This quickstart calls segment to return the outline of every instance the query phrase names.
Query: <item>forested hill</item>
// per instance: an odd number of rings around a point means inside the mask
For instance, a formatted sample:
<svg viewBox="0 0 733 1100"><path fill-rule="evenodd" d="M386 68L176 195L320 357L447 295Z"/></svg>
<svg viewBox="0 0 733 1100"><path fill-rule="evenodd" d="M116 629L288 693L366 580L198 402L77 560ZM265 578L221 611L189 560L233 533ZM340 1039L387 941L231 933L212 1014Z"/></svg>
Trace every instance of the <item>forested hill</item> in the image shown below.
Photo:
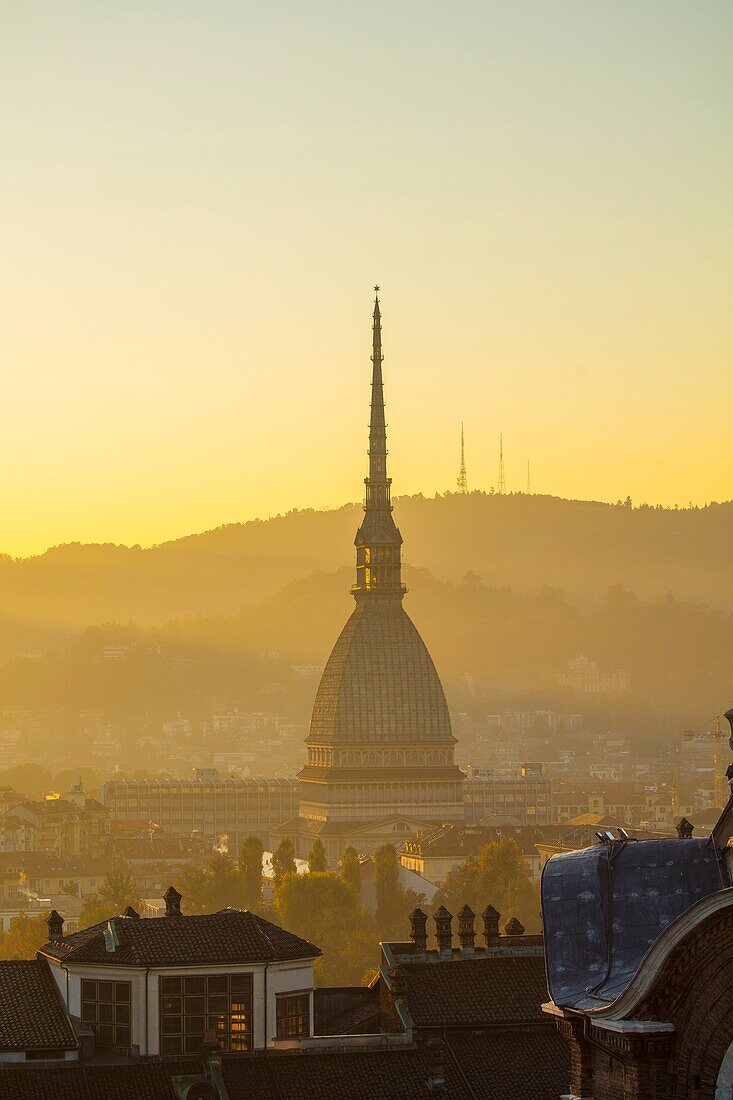
<svg viewBox="0 0 733 1100"><path fill-rule="evenodd" d="M476 492L465 496L449 494L431 499L415 496L395 500L395 516L405 539L405 560L442 580L457 581L472 571L491 587L511 586L516 592L533 592L546 585L565 589L573 602L592 608L616 582L646 599L671 591L677 600L694 600L727 610L733 609L733 502L681 510L615 505L520 494L500 496ZM110 621L159 624L179 615L235 614L243 605L259 603L299 579L318 571L331 572L350 563L360 508L355 504L329 511L296 511L267 520L228 526L150 548L69 544L29 559L0 558L0 655L58 644L89 624Z"/></svg>

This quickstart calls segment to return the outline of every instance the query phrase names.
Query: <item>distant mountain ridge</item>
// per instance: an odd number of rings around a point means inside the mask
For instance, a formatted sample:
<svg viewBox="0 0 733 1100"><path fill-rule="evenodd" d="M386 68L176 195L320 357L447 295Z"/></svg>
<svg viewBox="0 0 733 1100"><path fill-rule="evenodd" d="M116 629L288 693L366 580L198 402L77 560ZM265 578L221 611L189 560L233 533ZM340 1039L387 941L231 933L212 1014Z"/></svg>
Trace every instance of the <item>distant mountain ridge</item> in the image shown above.
<svg viewBox="0 0 733 1100"><path fill-rule="evenodd" d="M493 587L510 586L518 592L534 592L544 585L565 589L572 600L588 607L598 602L615 582L647 599L671 590L676 598L733 610L733 501L695 509L638 508L523 494L495 495L476 492L466 495L451 493L433 498L407 497L395 499L395 516L405 539L405 561L441 580L457 581L472 571ZM353 537L362 511L358 504L327 511L295 511L271 519L231 525L145 549L110 545L66 544L29 559L0 558L0 656L59 644L91 623L133 621L143 626L160 624L181 615L234 615L245 605L260 603L302 578L318 572L330 573L351 564Z"/></svg>

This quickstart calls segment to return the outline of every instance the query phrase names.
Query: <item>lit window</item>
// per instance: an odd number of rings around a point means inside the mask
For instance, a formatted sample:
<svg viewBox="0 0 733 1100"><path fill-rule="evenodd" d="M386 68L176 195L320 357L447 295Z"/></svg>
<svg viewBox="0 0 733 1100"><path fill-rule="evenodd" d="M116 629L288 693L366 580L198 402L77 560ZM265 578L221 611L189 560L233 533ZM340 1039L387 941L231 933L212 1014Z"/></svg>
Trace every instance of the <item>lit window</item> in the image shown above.
<svg viewBox="0 0 733 1100"><path fill-rule="evenodd" d="M286 994L277 996L276 1010L277 1038L286 1039L310 1035L310 996L308 992L297 994Z"/></svg>
<svg viewBox="0 0 733 1100"><path fill-rule="evenodd" d="M161 977L160 982L160 1054L189 1054L202 1053L204 1034L208 1029L216 1033L219 1048L226 1051L244 1051L252 1049L252 976L248 974L218 975L179 977Z"/></svg>

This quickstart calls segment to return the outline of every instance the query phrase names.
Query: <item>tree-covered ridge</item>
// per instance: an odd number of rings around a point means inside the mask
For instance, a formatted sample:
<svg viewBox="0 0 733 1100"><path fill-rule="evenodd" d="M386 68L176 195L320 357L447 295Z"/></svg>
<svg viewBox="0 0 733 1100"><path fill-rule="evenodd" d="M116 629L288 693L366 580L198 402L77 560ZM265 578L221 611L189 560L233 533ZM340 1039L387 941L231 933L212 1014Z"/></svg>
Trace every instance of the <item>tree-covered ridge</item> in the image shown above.
<svg viewBox="0 0 733 1100"><path fill-rule="evenodd" d="M457 582L468 570L477 573L489 586L527 592L546 585L567 590L578 603L589 605L600 599L610 584L619 583L646 599L669 590L678 598L733 609L733 503L712 504L704 508L667 509L513 494L500 496L476 492L464 496L451 493L433 498L405 497L395 500L395 516L405 537L405 562L447 581ZM94 622L130 620L149 627L183 615L236 614L243 605L256 605L316 571L331 572L351 565L353 537L362 511L355 503L331 511L296 511L271 519L231 525L150 548L70 544L22 561L0 556L0 655L36 650L67 642L68 636Z"/></svg>

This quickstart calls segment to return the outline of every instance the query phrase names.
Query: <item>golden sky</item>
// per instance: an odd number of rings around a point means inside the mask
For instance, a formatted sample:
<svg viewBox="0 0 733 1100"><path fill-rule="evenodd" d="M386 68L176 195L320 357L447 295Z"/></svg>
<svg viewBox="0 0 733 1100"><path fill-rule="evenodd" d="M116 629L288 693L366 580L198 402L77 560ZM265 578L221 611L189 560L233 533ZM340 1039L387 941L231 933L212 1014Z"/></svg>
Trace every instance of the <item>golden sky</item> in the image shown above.
<svg viewBox="0 0 733 1100"><path fill-rule="evenodd" d="M542 0L448 5L429 2L318 3L38 3L8 8L0 42L2 264L0 268L0 551L22 556L71 539L147 544L229 522L359 498L366 466L372 283L382 285L387 413L394 494L455 488L461 420L465 421L469 486L489 488L496 478L499 431L504 433L507 488L524 488L528 458L535 490L568 496L686 504L733 498L733 446L730 432L733 271L733 6L726 2Z"/></svg>

